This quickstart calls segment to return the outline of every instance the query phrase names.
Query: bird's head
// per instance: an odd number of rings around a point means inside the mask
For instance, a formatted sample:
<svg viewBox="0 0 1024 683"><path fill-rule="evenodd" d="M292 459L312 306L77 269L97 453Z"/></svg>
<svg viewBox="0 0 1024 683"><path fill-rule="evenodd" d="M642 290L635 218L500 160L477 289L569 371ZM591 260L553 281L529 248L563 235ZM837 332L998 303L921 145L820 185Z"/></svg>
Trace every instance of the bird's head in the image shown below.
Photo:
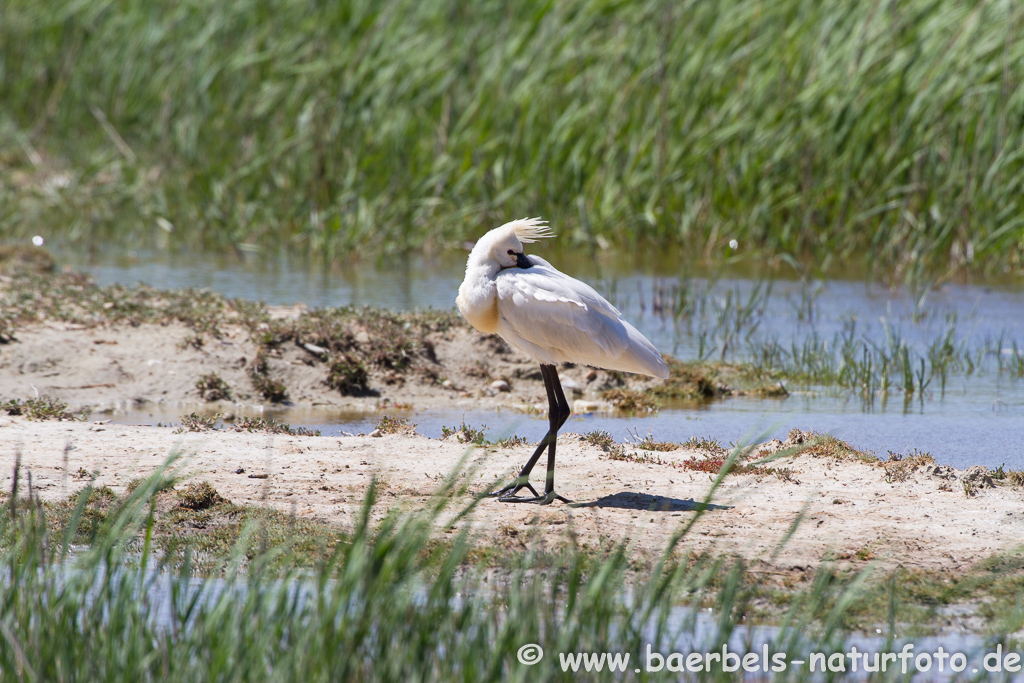
<svg viewBox="0 0 1024 683"><path fill-rule="evenodd" d="M530 262L525 258L523 243L530 243L553 236L545 221L538 218L515 220L489 231L477 242L470 256L470 263L478 262L482 264L488 262L496 263L501 268L519 267L525 268L530 266Z"/></svg>

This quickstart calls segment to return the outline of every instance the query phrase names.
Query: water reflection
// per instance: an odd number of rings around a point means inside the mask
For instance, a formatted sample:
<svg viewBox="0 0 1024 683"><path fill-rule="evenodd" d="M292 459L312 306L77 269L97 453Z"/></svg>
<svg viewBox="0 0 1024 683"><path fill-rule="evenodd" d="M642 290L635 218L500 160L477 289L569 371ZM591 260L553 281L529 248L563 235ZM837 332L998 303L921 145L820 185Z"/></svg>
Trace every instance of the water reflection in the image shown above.
<svg viewBox="0 0 1024 683"><path fill-rule="evenodd" d="M567 272L587 280L608 297L662 350L682 358L749 359L773 353L806 354L812 340L832 354L845 338L889 363L908 353L913 394L904 393L897 374L889 387L878 387L879 372L860 389L814 387L793 393L787 400L734 399L699 405L676 405L652 417L626 418L595 415L576 418L576 431L605 429L621 440L627 429L652 430L659 440L683 440L692 436L712 436L727 444L758 428L771 436L782 436L792 427L829 431L859 447L882 453L917 448L933 452L938 461L961 466L979 464L1024 468L1024 455L1014 445L1024 437L1024 384L1020 379L1024 341L1024 292L1017 288L950 285L919 292L896 291L864 281L762 281L734 277L678 279L678 263L669 258L652 263L641 275L629 264L565 258L563 254L550 260ZM94 256L90 262L62 253L63 262L91 273L102 284L143 282L159 288L206 287L226 295L285 305L301 302L310 306L371 305L396 309L451 308L464 266L464 254L450 252L435 258L414 257L384 265L360 264L331 269L278 257L269 261L256 258L219 259L193 255ZM334 433L371 430L374 416L289 415L284 420ZM458 424L464 411L457 415L420 411L414 417L424 435L439 436L441 424ZM471 412L466 419L493 425L508 422L508 416ZM525 419L520 434L539 439L544 426ZM927 373L917 377L919 359L927 363ZM938 371L942 353L947 353L948 367ZM841 358L835 370L850 372Z"/></svg>

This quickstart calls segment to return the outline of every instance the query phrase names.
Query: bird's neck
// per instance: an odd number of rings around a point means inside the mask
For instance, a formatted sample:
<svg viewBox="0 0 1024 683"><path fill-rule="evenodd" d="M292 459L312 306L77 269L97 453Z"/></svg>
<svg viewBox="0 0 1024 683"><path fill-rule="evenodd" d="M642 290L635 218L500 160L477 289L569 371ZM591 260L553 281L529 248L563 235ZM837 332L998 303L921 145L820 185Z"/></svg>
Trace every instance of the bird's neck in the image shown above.
<svg viewBox="0 0 1024 683"><path fill-rule="evenodd" d="M497 273L500 267L491 256L492 244L493 240L487 239L485 235L485 239L480 239L471 251L467 261L467 267L466 272L468 277L473 270L484 268L489 270L487 276L492 279Z"/></svg>
<svg viewBox="0 0 1024 683"><path fill-rule="evenodd" d="M498 321L497 302L495 278L499 269L496 265L479 265L475 266L471 263L467 266L466 277L459 289L459 294L456 300L457 305L462 314L477 330L487 333L494 333L497 329Z"/></svg>
<svg viewBox="0 0 1024 683"><path fill-rule="evenodd" d="M488 262L475 264L471 262L467 264L465 279L467 281L473 280L478 282L493 281L501 269L499 265L493 262Z"/></svg>

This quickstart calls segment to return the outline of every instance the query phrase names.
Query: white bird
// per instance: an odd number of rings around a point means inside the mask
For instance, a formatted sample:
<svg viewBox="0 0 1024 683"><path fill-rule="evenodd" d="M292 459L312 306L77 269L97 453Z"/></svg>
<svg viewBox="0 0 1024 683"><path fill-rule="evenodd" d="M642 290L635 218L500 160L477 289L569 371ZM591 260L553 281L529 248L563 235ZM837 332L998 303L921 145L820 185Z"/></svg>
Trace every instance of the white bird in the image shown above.
<svg viewBox="0 0 1024 683"><path fill-rule="evenodd" d="M670 372L655 346L622 317L621 313L590 286L562 273L538 256L524 254L523 244L554 236L544 221L535 218L512 221L490 231L477 242L469 255L465 277L455 301L461 313L474 328L485 333L495 333L540 364L549 403L549 430L514 482L495 493L502 502L523 502L549 504L555 500L571 502L554 492L554 467L557 432L572 413L558 378L556 364L573 363L666 378ZM547 476L544 495L539 495L529 481L529 475L546 446L548 450ZM533 498L515 496L523 487L529 489Z"/></svg>

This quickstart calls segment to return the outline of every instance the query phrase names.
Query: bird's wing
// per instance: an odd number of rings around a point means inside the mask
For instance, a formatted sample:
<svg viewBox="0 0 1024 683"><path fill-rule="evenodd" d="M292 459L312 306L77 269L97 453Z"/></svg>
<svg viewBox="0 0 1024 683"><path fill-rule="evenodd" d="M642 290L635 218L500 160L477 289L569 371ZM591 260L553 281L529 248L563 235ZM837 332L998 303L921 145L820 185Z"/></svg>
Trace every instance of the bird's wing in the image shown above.
<svg viewBox="0 0 1024 683"><path fill-rule="evenodd" d="M501 271L496 278L499 319L499 333L541 362L549 363L570 362L661 376L662 359L651 343L621 318L619 311L587 284L563 274L535 256L530 256L533 266L527 269L511 268Z"/></svg>
<svg viewBox="0 0 1024 683"><path fill-rule="evenodd" d="M538 289L549 289L560 297L570 299L604 315L618 319L622 319L621 312L588 284L565 274L558 270L543 258L535 255L527 255L533 266L528 269L519 269L520 274L526 274L528 281L532 282Z"/></svg>

